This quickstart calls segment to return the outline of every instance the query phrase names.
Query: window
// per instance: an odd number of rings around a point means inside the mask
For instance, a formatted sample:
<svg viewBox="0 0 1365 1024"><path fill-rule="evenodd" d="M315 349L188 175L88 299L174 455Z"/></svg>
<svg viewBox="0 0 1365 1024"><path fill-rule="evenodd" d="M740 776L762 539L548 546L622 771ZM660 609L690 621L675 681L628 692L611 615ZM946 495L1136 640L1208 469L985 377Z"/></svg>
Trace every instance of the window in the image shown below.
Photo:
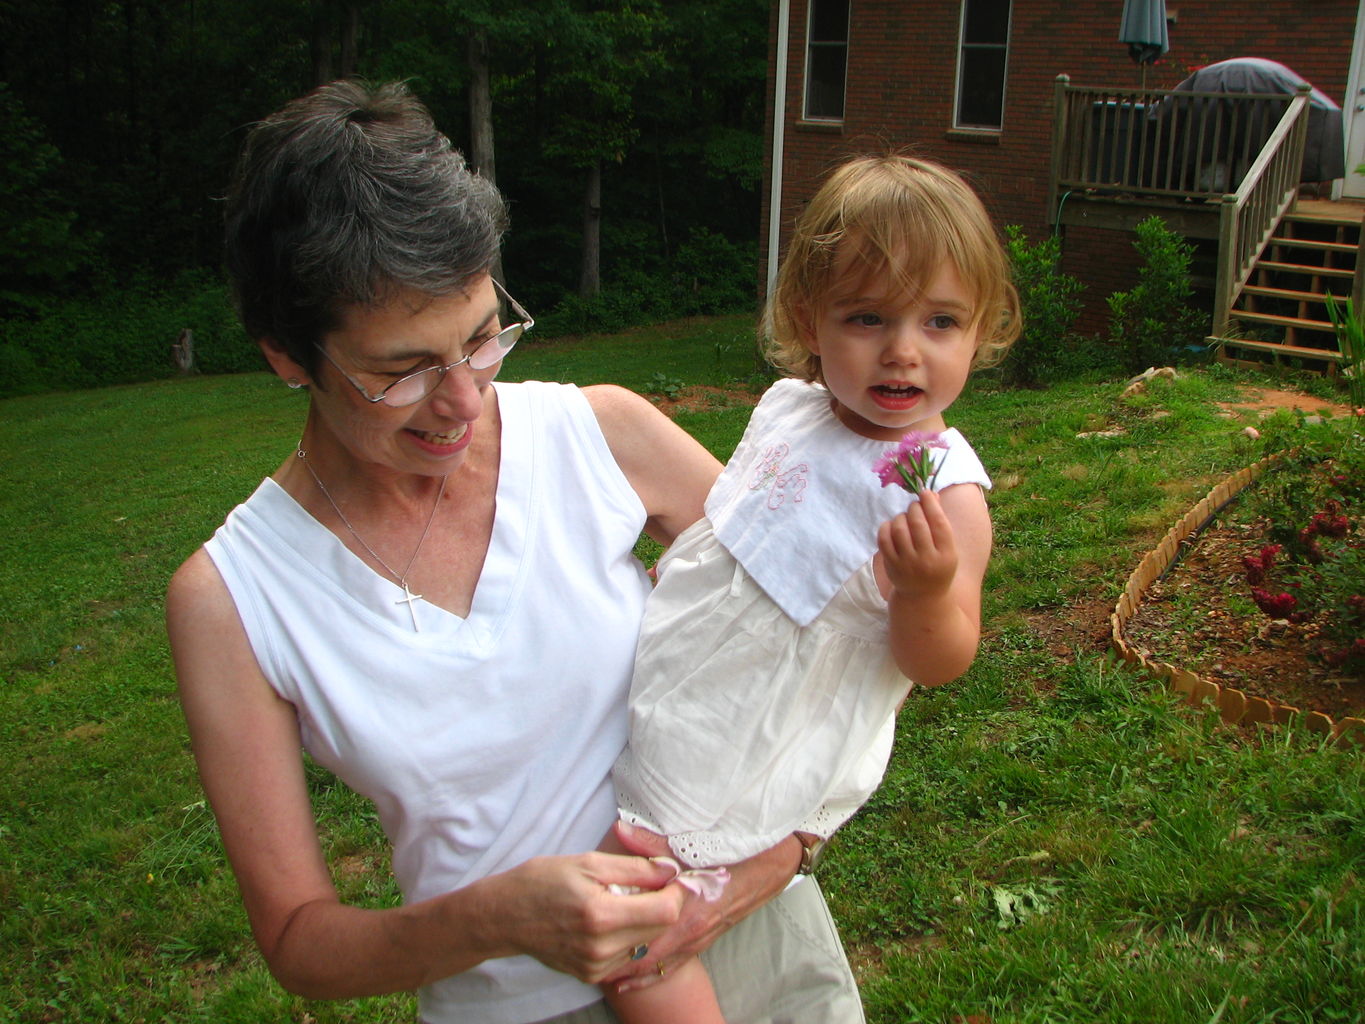
<svg viewBox="0 0 1365 1024"><path fill-rule="evenodd" d="M1003 114L1011 0L964 0L962 8L961 32L959 52L955 127L999 130L1003 124Z"/></svg>
<svg viewBox="0 0 1365 1024"><path fill-rule="evenodd" d="M849 0L810 0L808 13L805 106L804 119L840 121L844 118L845 86L849 30Z"/></svg>

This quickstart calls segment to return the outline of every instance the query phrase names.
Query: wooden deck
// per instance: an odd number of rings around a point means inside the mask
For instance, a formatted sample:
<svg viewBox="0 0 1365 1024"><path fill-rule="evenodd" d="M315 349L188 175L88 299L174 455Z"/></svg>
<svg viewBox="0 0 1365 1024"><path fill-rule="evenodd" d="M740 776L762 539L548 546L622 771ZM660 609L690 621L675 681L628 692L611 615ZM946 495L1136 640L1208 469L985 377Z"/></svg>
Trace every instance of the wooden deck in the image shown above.
<svg viewBox="0 0 1365 1024"><path fill-rule="evenodd" d="M1309 89L1304 85L1292 97L1072 86L1068 75L1057 76L1048 203L1054 224L1129 231L1154 214L1212 259L1211 273L1198 273L1211 284L1211 329L1207 339L1227 360L1286 361L1334 372L1351 357L1342 351L1328 312L1329 297L1352 300L1356 309L1365 311L1365 202L1318 199L1318 185L1301 183L1308 123Z"/></svg>
<svg viewBox="0 0 1365 1024"><path fill-rule="evenodd" d="M1328 223L1346 223L1358 225L1365 222L1365 200L1355 200L1351 199L1335 200L1301 197L1296 202L1294 209L1295 215L1303 219Z"/></svg>

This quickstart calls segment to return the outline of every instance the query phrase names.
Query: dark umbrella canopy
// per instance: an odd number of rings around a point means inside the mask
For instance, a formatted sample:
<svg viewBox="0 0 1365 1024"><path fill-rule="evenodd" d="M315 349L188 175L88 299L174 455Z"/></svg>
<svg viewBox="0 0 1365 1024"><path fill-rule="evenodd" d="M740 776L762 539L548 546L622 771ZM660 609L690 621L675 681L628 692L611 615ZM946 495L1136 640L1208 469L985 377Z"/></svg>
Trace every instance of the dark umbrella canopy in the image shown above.
<svg viewBox="0 0 1365 1024"><path fill-rule="evenodd" d="M1128 44L1130 57L1140 64L1149 64L1169 50L1169 41L1165 0L1125 0L1120 32L1119 41Z"/></svg>

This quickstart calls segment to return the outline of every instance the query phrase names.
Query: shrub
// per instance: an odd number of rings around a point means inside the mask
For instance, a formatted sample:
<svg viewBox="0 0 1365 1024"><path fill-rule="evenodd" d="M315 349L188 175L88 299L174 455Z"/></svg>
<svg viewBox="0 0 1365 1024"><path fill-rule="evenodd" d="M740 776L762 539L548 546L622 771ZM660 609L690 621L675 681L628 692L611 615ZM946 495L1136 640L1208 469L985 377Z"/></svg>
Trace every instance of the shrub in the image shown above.
<svg viewBox="0 0 1365 1024"><path fill-rule="evenodd" d="M664 265L652 272L630 269L609 274L600 293L588 299L571 293L560 300L549 313L538 319L536 333L543 337L611 331L688 316L733 312L754 304L753 276L756 254L754 243L738 244L703 228L693 232Z"/></svg>
<svg viewBox="0 0 1365 1024"><path fill-rule="evenodd" d="M1061 271L1061 241L1055 234L1031 246L1020 225L1007 225L1006 243L1014 283L1019 293L1023 317L1022 334L1012 347L1000 371L1007 384L1037 385L1067 370L1081 369L1088 346L1073 328L1080 311L1083 286L1078 279Z"/></svg>
<svg viewBox="0 0 1365 1024"><path fill-rule="evenodd" d="M0 398L26 394L37 393L47 390L42 373L35 360L26 350L11 342L0 342Z"/></svg>
<svg viewBox="0 0 1365 1024"><path fill-rule="evenodd" d="M119 289L95 297L38 299L31 303L26 315L10 317L5 323L6 342L0 349L0 397L47 390L68 390L170 377L176 372L170 347L184 327L194 331L197 368L205 372L220 373L262 369L263 365L255 346L249 343L236 320L224 284L211 274L192 272L165 286L142 277Z"/></svg>
<svg viewBox="0 0 1365 1024"><path fill-rule="evenodd" d="M1365 533L1360 518L1365 502L1365 436L1356 431L1354 416L1350 422L1336 421L1308 436L1300 435L1301 444L1281 455L1279 462L1248 495L1253 513L1265 520L1272 543L1243 556L1246 578L1254 603L1269 617L1300 624L1312 621L1312 641L1319 657L1330 665L1356 673L1365 668Z"/></svg>
<svg viewBox="0 0 1365 1024"><path fill-rule="evenodd" d="M675 284L674 293L682 315L703 315L735 311L755 303L753 269L756 264L756 246L752 243L739 244L704 228L693 231L686 242L678 248L671 262L671 273Z"/></svg>
<svg viewBox="0 0 1365 1024"><path fill-rule="evenodd" d="M1202 352L1207 318L1187 303L1194 292L1189 271L1195 247L1166 226L1160 217L1153 215L1136 226L1134 246L1144 260L1137 286L1130 291L1112 293L1107 300L1110 313L1109 344L1127 372L1137 372L1147 367L1189 360L1191 352Z"/></svg>
<svg viewBox="0 0 1365 1024"><path fill-rule="evenodd" d="M1332 293L1326 295L1327 312L1335 330L1340 351L1343 357L1342 374L1347 383L1353 415L1358 418L1365 414L1361 411L1365 408L1365 322L1357 315L1352 298L1347 296L1343 305L1338 305Z"/></svg>

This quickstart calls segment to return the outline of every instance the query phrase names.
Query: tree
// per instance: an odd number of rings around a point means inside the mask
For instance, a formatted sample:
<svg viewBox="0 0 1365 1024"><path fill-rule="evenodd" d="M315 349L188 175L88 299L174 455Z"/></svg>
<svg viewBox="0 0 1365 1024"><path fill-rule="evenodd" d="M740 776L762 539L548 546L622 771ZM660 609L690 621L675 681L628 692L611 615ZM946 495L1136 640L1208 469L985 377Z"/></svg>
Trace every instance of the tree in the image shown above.
<svg viewBox="0 0 1365 1024"><path fill-rule="evenodd" d="M474 28L469 31L467 43L466 58L469 74L469 87L470 150L467 158L472 168L489 181L496 184L496 170L488 37L485 28ZM491 272L496 280L505 281L500 254L495 260Z"/></svg>
<svg viewBox="0 0 1365 1024"><path fill-rule="evenodd" d="M23 302L23 296L54 288L87 263L91 250L90 240L81 236L77 229L77 215L59 185L63 167L60 153L48 139L41 125L29 115L5 83L0 82L0 120L7 126L0 136L0 310Z"/></svg>
<svg viewBox="0 0 1365 1024"><path fill-rule="evenodd" d="M588 299L600 291L600 261L603 163L621 163L638 134L633 99L634 90L660 62L653 40L664 18L655 0L637 0L605 5L560 0L555 15L562 32L548 34L545 63L537 63L541 70L552 68L549 86L556 113L545 140L545 154L579 170L582 175L582 239L578 293Z"/></svg>
<svg viewBox="0 0 1365 1024"><path fill-rule="evenodd" d="M312 7L312 19L311 51L313 70L312 81L313 85L321 85L339 78L355 76L358 65L358 46L361 24L361 4L356 0L314 0ZM334 45L334 39L339 35L339 48Z"/></svg>
<svg viewBox="0 0 1365 1024"><path fill-rule="evenodd" d="M84 241L79 260L106 287L140 273L168 281L186 269L218 268L222 195L247 125L323 79L353 72L372 81L406 80L474 167L495 178L512 205L514 226L504 255L519 297L550 309L568 293L606 288L654 296L690 244L686 274L739 257L757 236L768 0L328 0L296 4L257 0L10 0L0 5L0 73L47 149L34 158L14 156L16 147L30 145L27 128L7 137L8 197L44 181L42 200L24 199L10 209L45 225L47 237Z"/></svg>

